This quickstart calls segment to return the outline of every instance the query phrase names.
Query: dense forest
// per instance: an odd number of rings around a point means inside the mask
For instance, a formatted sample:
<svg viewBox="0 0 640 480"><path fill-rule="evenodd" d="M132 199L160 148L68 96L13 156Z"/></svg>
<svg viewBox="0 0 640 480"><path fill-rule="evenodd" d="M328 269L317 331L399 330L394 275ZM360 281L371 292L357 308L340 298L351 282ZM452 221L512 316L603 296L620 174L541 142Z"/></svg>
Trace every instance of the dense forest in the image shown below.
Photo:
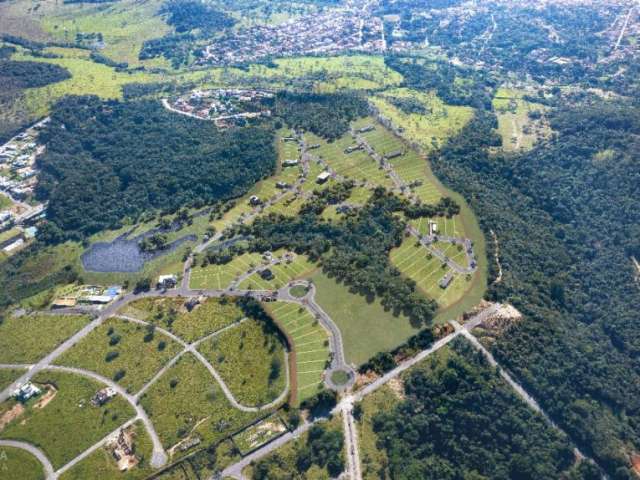
<svg viewBox="0 0 640 480"><path fill-rule="evenodd" d="M358 95L349 93L326 94L280 92L276 100L276 114L285 119L289 125L295 128L310 131L329 140L333 140L338 138L348 131L350 122L367 114L369 109L366 99Z"/></svg>
<svg viewBox="0 0 640 480"><path fill-rule="evenodd" d="M231 27L237 22L234 19L225 13L200 0L170 0L161 8L161 13L167 15L166 23L174 27L176 32L183 33L196 29L200 29L203 33L212 34Z"/></svg>
<svg viewBox="0 0 640 480"><path fill-rule="evenodd" d="M104 102L95 97L66 97L55 106L50 123L40 136L47 146L47 152L37 160L41 171L37 191L39 198L49 201L48 215L49 226L45 231L51 240L83 237L107 228L117 227L127 217L135 218L149 209L173 210L197 201L210 202L229 199L241 195L253 184L273 171L276 157L272 131L261 128L232 129L220 132L211 124L168 112L157 102L146 101L123 103L115 101Z"/></svg>
<svg viewBox="0 0 640 480"><path fill-rule="evenodd" d="M496 233L504 276L489 292L490 299L512 302L526 317L498 337L493 351L505 367L509 367L550 413L583 448L593 454L615 480L631 479L630 459L640 448L640 328L637 321L640 292L630 255L638 255L640 212L637 207L638 186L640 182L640 110L626 104L596 103L561 108L551 119L555 137L530 152L516 156L489 155L487 147L494 141L495 116L480 112L475 120L432 159L435 173L470 201L489 239L491 229ZM492 265L492 275L496 277L496 266Z"/></svg>
<svg viewBox="0 0 640 480"><path fill-rule="evenodd" d="M412 370L405 383L406 400L400 402L390 410L377 412L373 418L373 426L379 447L387 454L389 478L399 480L407 479L442 480L532 480L561 478L574 462L574 456L568 441L523 403L495 371L487 365L484 356L463 340L457 340L451 349L442 352L441 356ZM574 472L570 478L599 478L597 471L584 464L582 472Z"/></svg>

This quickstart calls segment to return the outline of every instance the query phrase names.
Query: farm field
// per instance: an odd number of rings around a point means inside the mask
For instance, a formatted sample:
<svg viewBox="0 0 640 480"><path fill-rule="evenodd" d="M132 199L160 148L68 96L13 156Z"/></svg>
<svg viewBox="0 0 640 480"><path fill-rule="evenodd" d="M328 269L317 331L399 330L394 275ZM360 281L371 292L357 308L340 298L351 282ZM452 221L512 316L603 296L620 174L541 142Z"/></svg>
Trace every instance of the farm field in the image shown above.
<svg viewBox="0 0 640 480"><path fill-rule="evenodd" d="M535 120L529 117L530 112L536 111L542 114L546 108L542 105L534 104L523 99L525 92L511 89L499 88L493 101L493 106L498 118L498 132L502 138L502 149L507 152L526 151L531 150L537 141L550 135L550 129L547 123L541 119Z"/></svg>
<svg viewBox="0 0 640 480"><path fill-rule="evenodd" d="M241 275L262 264L262 257L256 253L247 253L236 257L226 264L221 265L209 264L205 267L197 266L192 267L190 282L190 288L195 289L226 289L234 280L238 279Z"/></svg>
<svg viewBox="0 0 640 480"><path fill-rule="evenodd" d="M328 334L307 309L303 308L296 304L284 302L277 302L273 303L263 303L264 307L270 314L287 333L293 342L296 356L296 368L297 404L313 395L322 388L323 374L329 359Z"/></svg>
<svg viewBox="0 0 640 480"><path fill-rule="evenodd" d="M42 466L36 457L22 449L7 447L0 447L0 479L5 480L17 479L24 480L45 480L45 473Z"/></svg>
<svg viewBox="0 0 640 480"><path fill-rule="evenodd" d="M427 151L435 149L443 145L446 140L459 132L473 118L473 108L447 105L433 93L427 93L405 88L398 88L386 91L373 97L372 101L383 117L388 118L394 126L403 128L403 135L411 142L415 142ZM395 101L408 99L421 105L427 113L406 113L392 103Z"/></svg>
<svg viewBox="0 0 640 480"><path fill-rule="evenodd" d="M139 459L139 463L135 467L131 468L124 474L117 468L117 464L111 452L106 448L100 448L89 456L59 476L59 480L84 480L92 478L99 478L102 480L118 480L124 477L127 480L141 480L147 478L154 470L148 465L152 455L152 443L145 428L141 422L137 422L131 428L134 436L133 445L135 449L135 456Z"/></svg>
<svg viewBox="0 0 640 480"><path fill-rule="evenodd" d="M111 317L58 359L55 364L80 368L95 372L114 380L130 392L134 393L141 389L156 373L165 364L181 351L182 347L161 332L156 332L142 325Z"/></svg>
<svg viewBox="0 0 640 480"><path fill-rule="evenodd" d="M233 300L210 298L203 301L190 312L185 308L186 298L168 298L158 297L138 300L125 307L121 313L152 323L169 331L189 343L193 342L233 323L241 319L244 315Z"/></svg>
<svg viewBox="0 0 640 480"><path fill-rule="evenodd" d="M10 316L0 324L0 363L35 363L84 326L90 321L89 317L80 315L63 315L33 314L28 316L16 317Z"/></svg>
<svg viewBox="0 0 640 480"><path fill-rule="evenodd" d="M248 319L234 327L200 344L198 349L220 374L238 402L247 406L259 406L274 401L287 387L285 348L275 329L271 331L267 325L252 319Z"/></svg>
<svg viewBox="0 0 640 480"><path fill-rule="evenodd" d="M242 291L244 289L253 290L276 290L282 288L290 281L301 278L308 274L318 267L315 264L308 261L307 257L293 254L295 258L289 263L282 258L283 251L276 251L274 256L282 259L278 265L272 265L268 268L273 274L274 278L270 280L265 280L256 272L240 283L239 287Z"/></svg>
<svg viewBox="0 0 640 480"><path fill-rule="evenodd" d="M361 365L378 352L393 349L417 333L419 329L412 326L408 318L402 316L396 317L390 312L385 311L378 300L370 303L363 297L349 292L347 288L337 283L319 270L310 277L317 288L316 301L332 319L340 329L343 339L346 359L349 364Z"/></svg>
<svg viewBox="0 0 640 480"><path fill-rule="evenodd" d="M227 400L217 382L202 363L191 354L185 354L141 397L141 404L147 412L157 431L164 446L168 449L187 438L200 438L206 443L211 443L226 437L250 423L258 417L260 413L245 413L234 408ZM180 456L187 452L178 451L174 452L174 457Z"/></svg>
<svg viewBox="0 0 640 480"><path fill-rule="evenodd" d="M134 416L134 410L125 400L118 396L101 407L93 406L90 401L94 394L105 386L92 380L71 374L56 372L41 372L33 379L37 384L55 386L55 396L46 404L40 403L38 399L33 399L27 403L24 413L7 425L0 434L0 438L24 441L33 444L43 450L55 468L59 468L68 462ZM47 398L45 393L41 398Z"/></svg>

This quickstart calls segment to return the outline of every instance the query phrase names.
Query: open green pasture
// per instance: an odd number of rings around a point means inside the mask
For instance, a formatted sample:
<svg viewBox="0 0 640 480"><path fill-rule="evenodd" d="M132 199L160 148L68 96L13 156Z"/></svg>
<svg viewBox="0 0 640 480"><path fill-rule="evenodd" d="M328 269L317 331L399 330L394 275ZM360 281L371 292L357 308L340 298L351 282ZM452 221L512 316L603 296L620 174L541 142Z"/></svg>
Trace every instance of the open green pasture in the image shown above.
<svg viewBox="0 0 640 480"><path fill-rule="evenodd" d="M267 325L251 318L234 327L200 344L198 349L220 374L234 396L241 404L249 406L259 406L275 400L286 388L286 361L285 348L276 331L271 331Z"/></svg>
<svg viewBox="0 0 640 480"><path fill-rule="evenodd" d="M58 372L41 372L34 378L34 382L42 386L49 385L55 388L55 396L43 407L36 398L27 403L25 412L6 426L0 434L0 438L24 441L32 444L42 449L56 469L61 467L134 416L134 409L122 398L117 396L101 407L93 406L90 401L94 394L105 386L90 379L76 375Z"/></svg>
<svg viewBox="0 0 640 480"><path fill-rule="evenodd" d="M190 354L185 354L141 397L141 403L154 424L164 446L169 448L188 438L201 438L204 444L210 444L234 433L257 418L261 413L246 413L236 409L229 403L219 385L203 364ZM175 456L182 456L184 452L176 451Z"/></svg>
<svg viewBox="0 0 640 480"><path fill-rule="evenodd" d="M308 310L295 303L277 302L262 304L277 322L279 326L285 330L293 342L296 358L296 373L297 401L300 402L316 393L322 388L323 374L328 362L330 353L328 343L328 334Z"/></svg>
<svg viewBox="0 0 640 480"><path fill-rule="evenodd" d="M412 326L410 320L403 316L396 317L390 312L385 310L377 299L370 303L365 297L350 292L348 288L325 275L322 271L318 270L311 277L317 288L316 301L338 326L342 334L346 359L349 363L360 365L379 352L393 349L417 333L420 329Z"/></svg>
<svg viewBox="0 0 640 480"><path fill-rule="evenodd" d="M187 342L193 342L215 332L240 320L244 315L233 299L221 298L212 298L204 299L190 311L186 308L187 298L181 297L174 298L160 297L140 299L125 307L121 313L152 323L171 332Z"/></svg>
<svg viewBox="0 0 640 480"><path fill-rule="evenodd" d="M34 363L52 351L65 340L70 337L89 322L89 317L80 315L63 315L34 314L17 317L9 316L0 324L0 363Z"/></svg>
<svg viewBox="0 0 640 480"><path fill-rule="evenodd" d="M23 374L24 374L26 370L8 369L0 369L0 392L6 388L10 385L16 380Z"/></svg>
<svg viewBox="0 0 640 480"><path fill-rule="evenodd" d="M443 235L458 238L462 238L464 235L464 228L458 215L449 218L445 217L436 217L431 219L424 217L410 220L409 223L418 230L421 235L429 235L429 222L435 222L437 226L436 235Z"/></svg>
<svg viewBox="0 0 640 480"><path fill-rule="evenodd" d="M152 454L153 446L150 438L142 422L137 422L126 430L133 434L133 446L135 450L135 455L138 459L139 463L134 467L129 469L124 473L119 470L112 453L106 448L100 448L61 475L59 480L85 480L95 478L99 478L102 480L119 480L125 478L128 480L141 480L147 478L153 471L149 464Z"/></svg>
<svg viewBox="0 0 640 480"><path fill-rule="evenodd" d="M115 318L111 318L94 330L86 337L57 359L56 363L60 365L76 367L96 372L104 376L115 380L130 392L134 393L141 389L156 373L182 349L179 344L160 332L155 332L142 325Z"/></svg>
<svg viewBox="0 0 640 480"><path fill-rule="evenodd" d="M536 111L542 113L546 110L545 106L529 102L523 99L525 91L499 88L493 100L493 106L498 119L498 132L502 138L502 147L506 152L525 151L532 149L536 142L550 134L550 127L542 118L535 120L529 117L529 112Z"/></svg>

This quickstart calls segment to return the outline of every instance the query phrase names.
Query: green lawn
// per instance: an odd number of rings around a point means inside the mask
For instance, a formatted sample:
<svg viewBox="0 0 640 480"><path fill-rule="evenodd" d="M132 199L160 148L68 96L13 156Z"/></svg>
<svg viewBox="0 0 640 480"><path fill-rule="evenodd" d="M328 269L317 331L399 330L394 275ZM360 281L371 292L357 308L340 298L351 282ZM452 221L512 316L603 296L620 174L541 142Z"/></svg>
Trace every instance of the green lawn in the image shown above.
<svg viewBox="0 0 640 480"><path fill-rule="evenodd" d="M60 365L77 367L96 372L113 380L116 373L124 371L125 375L118 382L131 393L135 393L143 387L145 383L152 379L159 369L176 355L182 348L179 344L160 332L152 333L144 326L116 318L111 318L98 327L80 342L75 345L55 362ZM114 355L113 351L119 355L114 360L107 360L107 355Z"/></svg>
<svg viewBox="0 0 640 480"><path fill-rule="evenodd" d="M192 354L186 354L173 366L142 396L141 403L149 415L165 447L169 448L185 438L195 436L201 438L206 445L231 435L261 415L257 413L246 413L236 409L228 402L219 385L204 366Z"/></svg>
<svg viewBox="0 0 640 480"><path fill-rule="evenodd" d="M328 335L324 328L319 324L308 310L294 303L276 302L274 303L264 303L263 306L278 323L281 328L285 330L291 339L296 355L296 404L313 395L323 388L323 374L329 358Z"/></svg>
<svg viewBox="0 0 640 480"><path fill-rule="evenodd" d="M198 349L209 361L220 374L238 402L248 406L258 406L271 402L281 394L286 386L286 368L285 349L276 332L270 331L267 325L251 318L211 339L201 343Z"/></svg>
<svg viewBox="0 0 640 480"><path fill-rule="evenodd" d="M6 447L0 447L0 480L45 480L45 473L42 466L36 457L21 449Z"/></svg>
<svg viewBox="0 0 640 480"><path fill-rule="evenodd" d="M193 289L223 289L227 287L241 275L253 268L262 264L262 257L258 254L248 253L236 257L228 263L223 265L216 265L210 264L205 267L199 266L194 266L191 275L190 287Z"/></svg>
<svg viewBox="0 0 640 480"><path fill-rule="evenodd" d="M360 365L379 352L394 349L420 330L413 327L408 318L402 316L396 317L390 312L386 312L378 300L370 303L362 296L350 293L346 287L337 283L318 270L311 278L317 288L316 301L340 328L343 338L346 360L350 363Z"/></svg>
<svg viewBox="0 0 640 480"><path fill-rule="evenodd" d="M152 323L169 331L190 343L210 334L241 319L244 315L233 299L224 299L210 298L205 300L190 312L185 308L186 298L175 298L158 297L139 300L132 303L123 309L122 313Z"/></svg>
<svg viewBox="0 0 640 480"><path fill-rule="evenodd" d="M89 317L76 315L58 315L34 314L28 316L16 317L8 316L0 326L0 363L35 363L80 329L90 321Z"/></svg>
<svg viewBox="0 0 640 480"><path fill-rule="evenodd" d="M533 120L527 115L532 111L545 112L546 106L529 102L523 99L524 91L499 88L492 103L498 119L498 132L502 138L502 147L506 152L525 151L532 149L538 140L546 137L551 133L548 124L542 120Z"/></svg>
<svg viewBox="0 0 640 480"><path fill-rule="evenodd" d="M147 478L153 471L149 464L152 453L153 445L146 430L141 422L137 422L128 429L133 431L134 436L133 445L135 450L135 454L139 461L138 465L124 473L119 471L115 460L112 453L106 448L101 448L61 475L59 480L84 480L96 478L103 480L117 480L125 478L127 480L141 480Z"/></svg>
<svg viewBox="0 0 640 480"><path fill-rule="evenodd" d="M13 203L8 197L3 194L0 194L0 211L3 210L10 208L13 204Z"/></svg>
<svg viewBox="0 0 640 480"><path fill-rule="evenodd" d="M90 379L70 374L58 372L41 372L34 379L35 383L53 385L58 390L54 398L43 408L35 408L37 399L29 402L23 415L6 426L0 434L0 438L23 441L33 444L43 450L55 468L61 467L135 415L133 408L122 397L116 397L101 407L93 406L90 401L94 394L105 386Z"/></svg>

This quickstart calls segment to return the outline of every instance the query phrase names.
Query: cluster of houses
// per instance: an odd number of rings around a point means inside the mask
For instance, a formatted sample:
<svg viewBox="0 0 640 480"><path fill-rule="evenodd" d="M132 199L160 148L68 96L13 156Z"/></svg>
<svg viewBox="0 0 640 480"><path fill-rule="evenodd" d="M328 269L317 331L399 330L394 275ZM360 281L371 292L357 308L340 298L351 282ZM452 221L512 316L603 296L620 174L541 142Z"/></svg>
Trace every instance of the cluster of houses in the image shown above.
<svg viewBox="0 0 640 480"><path fill-rule="evenodd" d="M215 89L213 90L195 90L188 95L176 99L171 106L172 109L181 113L212 121L220 128L231 127L249 119L271 116L271 112L265 105L274 98L274 94L270 92L261 90L235 89Z"/></svg>
<svg viewBox="0 0 640 480"><path fill-rule="evenodd" d="M54 309L73 308L78 306L102 308L117 299L123 292L122 287L117 285L105 287L89 285L84 285L76 288L71 292L57 298L52 303L50 308Z"/></svg>
<svg viewBox="0 0 640 480"><path fill-rule="evenodd" d="M19 387L14 391L12 396L19 402L24 403L33 398L37 397L42 393L42 389L30 382L26 382Z"/></svg>
<svg viewBox="0 0 640 480"><path fill-rule="evenodd" d="M255 62L265 58L304 55L326 55L349 51L377 53L384 50L383 22L380 17L373 16L365 6L355 4L345 7L328 9L320 13L301 16L277 25L257 25L223 36L204 48L199 62L220 66Z"/></svg>

